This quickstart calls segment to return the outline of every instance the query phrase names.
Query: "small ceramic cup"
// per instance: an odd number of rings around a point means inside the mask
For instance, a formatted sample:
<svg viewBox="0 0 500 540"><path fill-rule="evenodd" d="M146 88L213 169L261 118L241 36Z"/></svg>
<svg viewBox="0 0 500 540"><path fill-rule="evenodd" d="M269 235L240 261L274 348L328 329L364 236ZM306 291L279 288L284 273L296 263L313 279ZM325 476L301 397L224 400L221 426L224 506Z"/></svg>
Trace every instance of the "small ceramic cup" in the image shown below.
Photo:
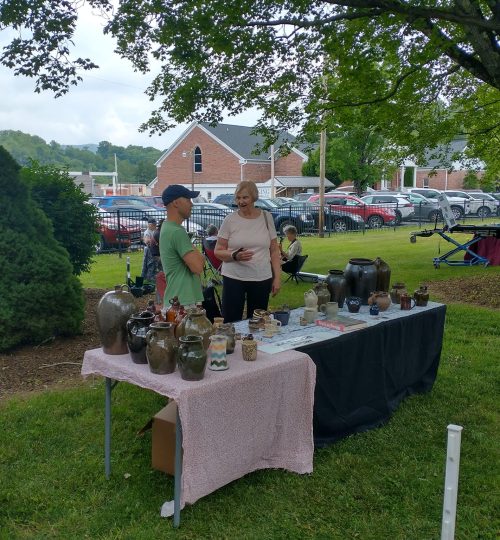
<svg viewBox="0 0 500 540"><path fill-rule="evenodd" d="M338 313L338 303L336 302L327 302L326 304L322 304L320 308L320 311L326 315L326 320L331 320L335 318Z"/></svg>
<svg viewBox="0 0 500 540"><path fill-rule="evenodd" d="M316 309L312 308L304 308L303 317L305 320L307 324L309 324L314 323L318 315L318 311Z"/></svg>
<svg viewBox="0 0 500 540"><path fill-rule="evenodd" d="M243 339L241 343L243 360L248 361L255 361L257 357L257 342L252 339Z"/></svg>
<svg viewBox="0 0 500 540"><path fill-rule="evenodd" d="M209 363L208 368L213 371L219 371L226 370L229 368L227 360L226 349L227 336L223 335L215 334L209 337L210 343L207 353Z"/></svg>
<svg viewBox="0 0 500 540"><path fill-rule="evenodd" d="M265 324L264 331L264 336L267 337L272 337L276 334L280 332L281 326L281 322L277 320L272 320Z"/></svg>

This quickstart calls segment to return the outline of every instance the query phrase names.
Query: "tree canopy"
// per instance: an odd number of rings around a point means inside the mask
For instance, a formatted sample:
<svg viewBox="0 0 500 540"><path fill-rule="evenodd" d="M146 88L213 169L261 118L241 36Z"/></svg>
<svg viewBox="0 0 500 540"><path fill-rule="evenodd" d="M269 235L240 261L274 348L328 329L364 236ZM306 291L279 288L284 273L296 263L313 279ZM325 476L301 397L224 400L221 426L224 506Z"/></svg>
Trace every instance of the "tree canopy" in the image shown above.
<svg viewBox="0 0 500 540"><path fill-rule="evenodd" d="M236 4L219 0L200 2L185 0L152 2L148 0L121 0L113 13L109 0L92 0L92 6L101 8L110 19L104 30L117 38L117 53L131 61L136 70L149 71L152 58L162 66L146 93L153 100L160 100L160 105L142 128L161 133L176 123L197 119L214 123L221 121L225 111L234 114L257 105L262 111L261 129L267 126L270 139L278 133L309 121L320 121L325 114L342 115L345 109L370 106L374 117L404 152L422 153L424 147L448 140L460 132L467 134L471 150L479 158L494 165L491 148L480 144L486 136L498 147L500 135L500 1L496 0L288 0L242 0ZM51 89L59 95L79 79L78 69L92 69L93 60L80 58L70 61L70 41L74 31L79 3L50 1L32 4L6 0L0 12L0 25L31 30L30 39L18 37L5 47L0 61L20 74L30 74L37 79L37 90ZM436 104L440 100L446 113L436 117ZM274 129L269 128L271 119L275 120Z"/></svg>

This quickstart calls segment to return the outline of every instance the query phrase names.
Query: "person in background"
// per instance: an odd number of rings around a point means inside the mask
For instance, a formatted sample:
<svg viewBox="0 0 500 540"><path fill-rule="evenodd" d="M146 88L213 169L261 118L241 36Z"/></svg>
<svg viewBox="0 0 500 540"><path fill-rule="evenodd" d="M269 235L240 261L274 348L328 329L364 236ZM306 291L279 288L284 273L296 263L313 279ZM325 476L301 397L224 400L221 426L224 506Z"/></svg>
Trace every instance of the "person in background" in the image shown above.
<svg viewBox="0 0 500 540"><path fill-rule="evenodd" d="M215 225L211 224L206 228L206 235L204 239L204 241L205 247L211 250L214 250L217 241L218 229Z"/></svg>
<svg viewBox="0 0 500 540"><path fill-rule="evenodd" d="M143 260L141 276L146 280L150 281L154 281L156 273L154 270L154 262L152 254L151 249L156 242L154 239L154 234L157 229L157 223L155 219L151 218L148 221L148 225L146 231L144 232L143 239L145 246L143 256Z"/></svg>
<svg viewBox="0 0 500 540"><path fill-rule="evenodd" d="M282 270L287 271L290 263L293 258L298 255L302 255L302 248L300 240L298 240L297 235L297 231L296 227L292 225L287 225L284 229L285 234L289 242L288 248L286 252L282 249L281 243L279 247L281 255L281 260Z"/></svg>
<svg viewBox="0 0 500 540"><path fill-rule="evenodd" d="M193 245L186 231L182 226L182 222L190 217L193 204L191 200L199 195L199 191L192 191L180 185L170 185L162 192L162 199L166 208L167 216L161 227L159 242L161 261L166 280L166 286L163 305L167 307L169 299L177 296L180 303L185 307L194 307L203 301L202 287L200 275L203 271L204 263L204 257Z"/></svg>
<svg viewBox="0 0 500 540"><path fill-rule="evenodd" d="M255 202L258 198L258 189L253 181L241 181L235 191L235 199L239 209L226 217L219 230L215 253L216 257L223 261L221 272L223 276L222 310L225 322L234 322L242 319L245 302L247 306L247 317L252 318L254 309L267 309L270 293L275 295L280 291L281 281L280 252L273 217L267 213L255 207Z"/></svg>

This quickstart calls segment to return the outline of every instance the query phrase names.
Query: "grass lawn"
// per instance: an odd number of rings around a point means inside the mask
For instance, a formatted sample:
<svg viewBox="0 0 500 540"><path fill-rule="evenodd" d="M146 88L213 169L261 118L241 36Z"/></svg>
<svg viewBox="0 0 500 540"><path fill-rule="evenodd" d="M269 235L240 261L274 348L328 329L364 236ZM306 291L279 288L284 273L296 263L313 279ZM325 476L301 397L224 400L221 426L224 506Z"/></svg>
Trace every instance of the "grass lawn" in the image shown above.
<svg viewBox="0 0 500 540"><path fill-rule="evenodd" d="M11 398L0 404L0 538L90 538L94 539L209 538L282 539L288 538L355 539L434 539L440 536L447 425L452 422L463 426L456 539L496 539L499 531L499 383L500 317L498 311L456 303L448 307L443 353L437 381L431 393L407 399L384 428L356 435L315 453L314 473L306 477L280 471L258 471L225 487L183 510L181 528L174 532L170 520L159 519L159 506L173 495L173 479L150 469L150 432L139 438L136 433L166 401L159 395L122 383L113 392L113 473L110 481L105 481L103 469L103 425L104 387L99 377L77 388ZM392 280L405 281L410 291L423 281L487 273L497 291L500 268L465 267L433 269L432 260L438 249L438 238L432 237L409 244L409 229L320 239L304 238L304 252L310 255L304 271L325 273L331 268L343 268L350 257L382 257L392 268ZM100 255L90 274L81 277L85 287L108 287L124 281L125 257L120 261L116 255ZM303 304L303 291L311 285L288 283L273 303ZM141 254L131 254L133 276L140 271Z"/></svg>

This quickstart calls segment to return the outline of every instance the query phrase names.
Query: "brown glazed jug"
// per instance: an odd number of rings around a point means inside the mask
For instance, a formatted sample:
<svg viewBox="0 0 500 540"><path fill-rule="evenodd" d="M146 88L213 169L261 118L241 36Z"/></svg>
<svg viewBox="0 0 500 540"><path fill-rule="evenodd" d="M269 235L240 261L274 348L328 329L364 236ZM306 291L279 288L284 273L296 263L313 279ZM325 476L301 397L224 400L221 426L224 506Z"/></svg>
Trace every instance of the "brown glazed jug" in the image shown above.
<svg viewBox="0 0 500 540"><path fill-rule="evenodd" d="M187 335L179 337L179 341L180 345L177 351L177 361L182 380L199 380L203 379L207 362L207 353L203 343L203 338L198 335Z"/></svg>
<svg viewBox="0 0 500 540"><path fill-rule="evenodd" d="M318 298L317 303L318 309L321 309L321 305L326 305L330 300L330 292L328 288L327 283L323 282L319 282L314 286L314 290Z"/></svg>
<svg viewBox="0 0 500 540"><path fill-rule="evenodd" d="M416 306L423 307L427 306L429 298L429 293L426 285L420 285L419 289L415 290L413 297L414 297L416 304Z"/></svg>
<svg viewBox="0 0 500 540"><path fill-rule="evenodd" d="M377 281L376 290L383 292L388 292L390 287L390 282L391 270L389 265L379 257L377 257L374 262L375 266L377 270Z"/></svg>
<svg viewBox="0 0 500 540"><path fill-rule="evenodd" d="M380 312L386 311L389 307L391 305L391 301L390 297L388 293L383 291L374 291L368 300L368 304L371 305L376 304L378 307Z"/></svg>
<svg viewBox="0 0 500 540"><path fill-rule="evenodd" d="M356 296L361 298L363 306L368 304L368 299L372 291L376 290L377 278L377 270L373 260L361 258L352 258L347 265L344 272L346 280L346 288L347 296Z"/></svg>
<svg viewBox="0 0 500 540"><path fill-rule="evenodd" d="M169 374L175 371L177 359L177 350L178 346L177 341L174 335L175 324L166 322L151 323L149 330L146 335L147 346L146 351L147 359L149 366L151 372L157 374Z"/></svg>
<svg viewBox="0 0 500 540"><path fill-rule="evenodd" d="M127 341L130 354L134 363L141 364L147 364L146 351L146 335L149 329L150 324L154 322L155 314L148 311L145 311L140 313L134 314L129 319L126 324L127 332Z"/></svg>
<svg viewBox="0 0 500 540"><path fill-rule="evenodd" d="M342 308L345 300L346 294L346 281L343 270L330 269L325 281L327 285L328 289L330 293L330 301L338 303L338 307Z"/></svg>
<svg viewBox="0 0 500 540"><path fill-rule="evenodd" d="M186 311L186 314L181 322L177 327L176 332L176 337L180 340L181 336L194 335L198 335L202 337L204 350L207 351L210 343L209 338L214 332L213 326L209 319L206 317L205 310L201 308L191 308Z"/></svg>
<svg viewBox="0 0 500 540"><path fill-rule="evenodd" d="M138 311L134 296L129 292L122 289L126 286L116 285L114 291L105 293L98 304L96 316L97 320L97 324L104 353L112 355L117 355L128 354L126 323L131 316Z"/></svg>
<svg viewBox="0 0 500 540"><path fill-rule="evenodd" d="M401 282L397 282L392 285L392 288L390 292L391 301L395 304L400 304L400 298L402 294L406 294L407 292L406 285Z"/></svg>

